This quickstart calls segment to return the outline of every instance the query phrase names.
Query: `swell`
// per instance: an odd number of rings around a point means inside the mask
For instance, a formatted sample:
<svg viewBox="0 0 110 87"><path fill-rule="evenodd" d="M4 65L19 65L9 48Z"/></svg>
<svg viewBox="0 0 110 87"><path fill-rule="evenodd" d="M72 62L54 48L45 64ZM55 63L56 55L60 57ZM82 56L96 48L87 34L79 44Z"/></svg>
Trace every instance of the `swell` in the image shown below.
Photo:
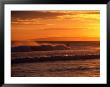
<svg viewBox="0 0 110 87"><path fill-rule="evenodd" d="M93 68L82 66L79 66L75 67L61 67L63 68L60 67L48 69L48 71L52 72L61 71L71 71L82 70L80 71L84 70L82 71L93 70L99 70L101 68L97 67L93 67Z"/></svg>
<svg viewBox="0 0 110 87"><path fill-rule="evenodd" d="M98 47L99 49L100 43L96 41L97 42L92 41L86 42L88 41L39 41L41 42L33 41L12 41L11 52L24 52L39 51L48 51L59 50L63 50L78 49L89 49Z"/></svg>
<svg viewBox="0 0 110 87"><path fill-rule="evenodd" d="M65 45L52 45L54 46L50 45L41 45L39 46L23 46L13 47L11 48L11 52L25 52L38 51L46 51L59 50L66 50L71 48L69 47L68 47Z"/></svg>
<svg viewBox="0 0 110 87"><path fill-rule="evenodd" d="M29 63L38 62L42 62L55 61L62 61L75 60L85 60L92 59L96 59L100 58L100 55L76 55L74 56L58 56L44 57L36 57L30 58L26 57L24 58L20 58L12 59L11 62L12 64L25 63Z"/></svg>

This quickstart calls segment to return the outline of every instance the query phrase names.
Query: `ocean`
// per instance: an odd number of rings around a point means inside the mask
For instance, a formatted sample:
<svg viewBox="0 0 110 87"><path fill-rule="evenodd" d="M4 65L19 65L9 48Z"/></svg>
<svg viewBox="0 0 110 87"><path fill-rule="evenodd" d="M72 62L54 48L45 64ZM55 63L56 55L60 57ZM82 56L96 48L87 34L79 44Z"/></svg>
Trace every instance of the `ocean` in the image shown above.
<svg viewBox="0 0 110 87"><path fill-rule="evenodd" d="M98 41L19 41L15 42L16 41L12 42L11 53L11 76L14 77L99 77L100 75L100 42Z"/></svg>

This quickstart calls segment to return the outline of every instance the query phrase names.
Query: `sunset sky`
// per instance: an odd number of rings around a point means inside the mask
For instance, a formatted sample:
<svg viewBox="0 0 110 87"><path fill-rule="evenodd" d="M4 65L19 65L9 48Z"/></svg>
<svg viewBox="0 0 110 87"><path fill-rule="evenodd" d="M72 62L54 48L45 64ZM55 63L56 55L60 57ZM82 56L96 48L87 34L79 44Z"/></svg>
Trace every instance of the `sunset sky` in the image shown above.
<svg viewBox="0 0 110 87"><path fill-rule="evenodd" d="M36 40L40 41L44 40L49 41L99 41L100 39L100 12L97 10L90 10L92 11L86 10L77 10L65 11L67 10L55 11L57 10L53 11L46 10L44 11L12 11L11 14L11 29L12 41L27 40Z"/></svg>

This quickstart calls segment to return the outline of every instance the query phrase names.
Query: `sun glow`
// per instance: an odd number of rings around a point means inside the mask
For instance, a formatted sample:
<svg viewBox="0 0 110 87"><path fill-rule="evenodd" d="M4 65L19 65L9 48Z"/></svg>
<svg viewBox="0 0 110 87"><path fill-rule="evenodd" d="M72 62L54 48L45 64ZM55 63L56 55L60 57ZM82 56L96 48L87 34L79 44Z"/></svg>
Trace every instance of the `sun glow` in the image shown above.
<svg viewBox="0 0 110 87"><path fill-rule="evenodd" d="M92 11L86 10L80 11L76 11L72 10L74 11L12 11L11 14L12 19L11 23L12 31L12 40L29 40L33 39L40 40L51 40L58 41L56 40L73 41L78 41L76 40L83 41L99 41L100 37L100 12L97 10L90 10ZM58 39L59 38L61 39Z"/></svg>

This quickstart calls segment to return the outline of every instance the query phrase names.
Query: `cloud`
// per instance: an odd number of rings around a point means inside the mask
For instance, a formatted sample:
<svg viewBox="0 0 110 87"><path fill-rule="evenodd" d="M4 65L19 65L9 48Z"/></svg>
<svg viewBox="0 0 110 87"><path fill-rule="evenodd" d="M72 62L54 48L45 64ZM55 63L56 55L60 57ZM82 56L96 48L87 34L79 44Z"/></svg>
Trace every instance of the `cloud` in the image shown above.
<svg viewBox="0 0 110 87"><path fill-rule="evenodd" d="M96 10L98 11L89 11L82 13L85 14L100 14L100 11Z"/></svg>
<svg viewBox="0 0 110 87"><path fill-rule="evenodd" d="M97 11L88 11L84 10L86 11L12 11L11 14L12 15L12 19L16 19L17 18L25 20L30 19L39 18L43 19L41 18L48 18L46 19L50 18L54 18L58 16L68 15L72 15L85 14L98 14L101 12Z"/></svg>
<svg viewBox="0 0 110 87"><path fill-rule="evenodd" d="M63 13L56 12L46 11L13 11L11 12L12 18L12 20L16 20L16 18L23 19L24 20L29 19L33 19L36 18L34 19L42 18L40 19L46 18L44 19L52 18L56 17L60 15L64 15L66 13L61 12Z"/></svg>
<svg viewBox="0 0 110 87"><path fill-rule="evenodd" d="M57 19L62 20L66 19L67 20L74 19L78 18L76 19L81 18L86 18L90 16L84 16L87 15L91 15L91 19L92 17L94 20L94 16L92 15L100 14L100 11L96 10L92 10L92 11L87 10L81 11L83 10L76 10L78 11L72 10L74 11L12 11L11 14L12 23L15 24L32 24L41 25L43 24L39 23L39 21L42 22L40 21L46 20L53 19L51 20Z"/></svg>
<svg viewBox="0 0 110 87"><path fill-rule="evenodd" d="M39 30L55 30L53 31L57 30L61 31L59 30L68 30L66 31L71 30L81 30L79 29L84 30L86 30L86 28L83 28L79 27L81 28L73 27L69 28L65 28L61 27L63 28L43 28Z"/></svg>

